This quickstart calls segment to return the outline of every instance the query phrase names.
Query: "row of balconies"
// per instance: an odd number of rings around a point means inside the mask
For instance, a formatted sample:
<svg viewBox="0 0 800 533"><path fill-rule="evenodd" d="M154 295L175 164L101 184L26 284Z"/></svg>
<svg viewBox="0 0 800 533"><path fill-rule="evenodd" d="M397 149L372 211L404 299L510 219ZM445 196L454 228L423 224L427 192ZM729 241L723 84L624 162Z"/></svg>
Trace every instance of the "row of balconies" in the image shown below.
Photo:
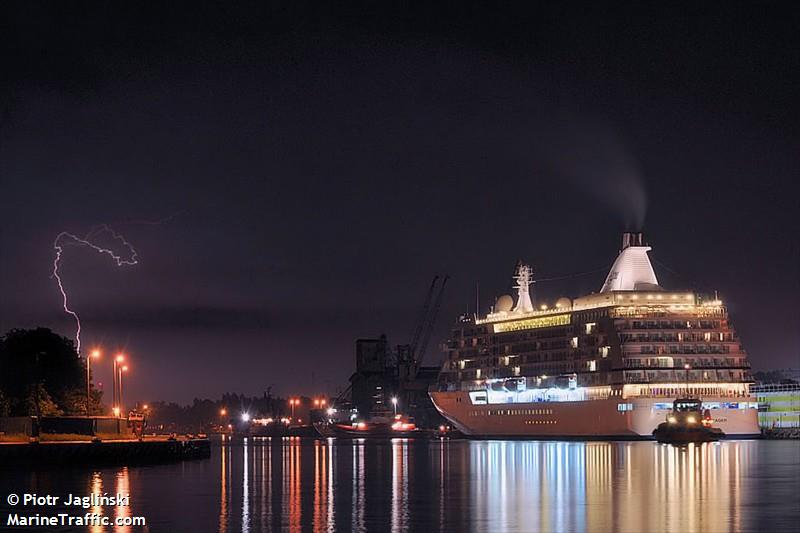
<svg viewBox="0 0 800 533"><path fill-rule="evenodd" d="M616 328L620 330L638 330L642 329L647 330L653 329L668 330L716 330L720 329L721 325L719 321L694 320L672 321L662 321L658 322L652 321L642 321L616 321Z"/></svg>
<svg viewBox="0 0 800 533"><path fill-rule="evenodd" d="M735 369L721 374L713 370L706 373L705 375L700 373L690 373L688 380L682 372L671 372L666 375L662 374L644 372L635 374L625 373L624 379L624 383L683 383L687 381L690 383L712 383L732 380L744 382L751 381L750 373L745 370L739 370Z"/></svg>
<svg viewBox="0 0 800 533"><path fill-rule="evenodd" d="M726 345L719 346L709 345L698 345L662 346L645 346L640 346L638 350L634 348L622 350L626 354L670 355L693 354L727 354L731 353L730 347ZM738 353L740 350L734 350L733 353Z"/></svg>
<svg viewBox="0 0 800 533"><path fill-rule="evenodd" d="M668 366L653 362L649 362L646 360L626 359L623 366L627 369L676 369L684 371L683 364L689 364L692 369L699 369L750 368L749 363L745 360L723 360L701 361L689 359L674 362L672 366Z"/></svg>
<svg viewBox="0 0 800 533"><path fill-rule="evenodd" d="M653 342L699 342L732 343L738 342L738 336L731 333L723 333L721 337L719 332L709 332L685 334L682 335L678 334L627 334L623 333L619 335L620 343L631 344Z"/></svg>

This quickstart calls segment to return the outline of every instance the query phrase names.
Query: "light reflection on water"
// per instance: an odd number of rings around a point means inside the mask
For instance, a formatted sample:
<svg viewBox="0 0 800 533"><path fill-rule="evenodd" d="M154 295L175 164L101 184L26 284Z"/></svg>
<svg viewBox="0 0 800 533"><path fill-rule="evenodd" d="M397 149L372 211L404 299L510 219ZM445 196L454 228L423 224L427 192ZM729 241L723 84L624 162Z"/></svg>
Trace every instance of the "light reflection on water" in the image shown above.
<svg viewBox="0 0 800 533"><path fill-rule="evenodd" d="M737 531L742 529L741 513L743 505L753 500L752 485L742 483L742 477L748 477L757 443L726 443L679 448L648 443L552 443L530 442L484 442L470 446L470 458L477 482L471 485L471 523L477 529L487 530L560 531Z"/></svg>
<svg viewBox="0 0 800 533"><path fill-rule="evenodd" d="M253 438L213 446L211 460L168 465L91 470L81 469L2 473L0 487L3 491L86 495L88 491L131 492L131 506L104 510L110 516L146 516L149 526L129 531L217 531L221 532L300 531L552 531L715 531L791 530L800 516L800 446L794 441L738 441L675 448L648 442L418 441L396 440L380 442ZM9 511L1 501L0 519Z"/></svg>

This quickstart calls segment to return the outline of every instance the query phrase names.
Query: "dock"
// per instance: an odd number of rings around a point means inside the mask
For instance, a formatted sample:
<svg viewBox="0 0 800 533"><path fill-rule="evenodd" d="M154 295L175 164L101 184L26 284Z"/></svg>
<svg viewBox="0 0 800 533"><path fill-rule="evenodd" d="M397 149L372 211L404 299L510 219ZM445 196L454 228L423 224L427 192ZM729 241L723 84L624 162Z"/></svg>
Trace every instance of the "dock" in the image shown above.
<svg viewBox="0 0 800 533"><path fill-rule="evenodd" d="M9 468L54 465L100 465L104 466L159 463L210 458L210 444L207 438L183 438L149 437L144 439L129 439L102 441L98 440L90 441L14 442L0 443L0 468Z"/></svg>

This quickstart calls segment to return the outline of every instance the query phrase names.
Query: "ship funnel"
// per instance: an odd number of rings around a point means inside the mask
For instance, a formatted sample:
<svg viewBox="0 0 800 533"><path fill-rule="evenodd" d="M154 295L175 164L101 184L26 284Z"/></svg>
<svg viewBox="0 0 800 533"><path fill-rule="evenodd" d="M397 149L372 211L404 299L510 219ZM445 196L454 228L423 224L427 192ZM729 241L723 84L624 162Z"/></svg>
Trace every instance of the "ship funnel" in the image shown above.
<svg viewBox="0 0 800 533"><path fill-rule="evenodd" d="M625 250L627 248L631 246L646 246L644 242L643 233L641 232L625 232L622 236L622 245L621 250Z"/></svg>
<svg viewBox="0 0 800 533"><path fill-rule="evenodd" d="M625 232L622 237L622 248L610 271L600 292L642 290L661 290L647 253L652 249L645 244L642 232Z"/></svg>

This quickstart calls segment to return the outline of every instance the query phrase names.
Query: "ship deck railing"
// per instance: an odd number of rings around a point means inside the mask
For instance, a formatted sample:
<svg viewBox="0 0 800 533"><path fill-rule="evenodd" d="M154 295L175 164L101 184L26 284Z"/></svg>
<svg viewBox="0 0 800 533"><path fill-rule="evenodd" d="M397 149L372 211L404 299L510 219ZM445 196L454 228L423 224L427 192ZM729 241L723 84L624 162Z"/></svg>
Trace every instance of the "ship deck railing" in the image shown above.
<svg viewBox="0 0 800 533"><path fill-rule="evenodd" d="M751 385L750 391L754 393L785 392L791 392L800 391L800 383L792 383L790 384L767 384Z"/></svg>

